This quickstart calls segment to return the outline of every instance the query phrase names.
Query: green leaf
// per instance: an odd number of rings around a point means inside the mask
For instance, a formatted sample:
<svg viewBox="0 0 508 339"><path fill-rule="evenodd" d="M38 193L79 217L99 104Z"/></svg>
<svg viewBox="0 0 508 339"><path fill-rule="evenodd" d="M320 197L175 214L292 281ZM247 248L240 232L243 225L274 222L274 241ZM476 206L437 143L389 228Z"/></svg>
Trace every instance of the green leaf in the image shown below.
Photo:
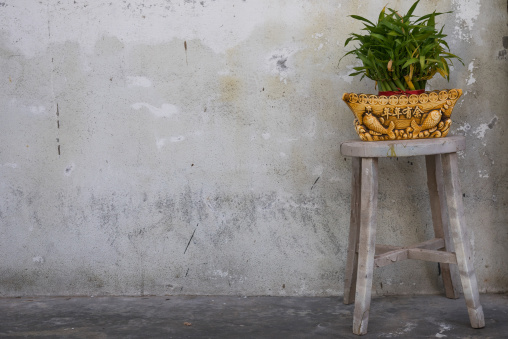
<svg viewBox="0 0 508 339"><path fill-rule="evenodd" d="M349 76L355 76L363 73L365 72L356 72L349 74Z"/></svg>
<svg viewBox="0 0 508 339"><path fill-rule="evenodd" d="M435 26L435 11L429 18L429 20L427 22L427 26L430 27L434 28Z"/></svg>
<svg viewBox="0 0 508 339"><path fill-rule="evenodd" d="M445 46L446 46L446 47L449 51L450 49L446 41L442 40L438 41Z"/></svg>
<svg viewBox="0 0 508 339"><path fill-rule="evenodd" d="M368 68L372 68L373 66L373 65L369 59L363 55L361 54L357 54L358 58L362 61L364 65L370 67Z"/></svg>
<svg viewBox="0 0 508 339"><path fill-rule="evenodd" d="M403 35L403 33L401 29L391 22L385 21L384 21L380 23L394 31Z"/></svg>
<svg viewBox="0 0 508 339"><path fill-rule="evenodd" d="M382 35L373 33L370 35L382 41L386 41L386 38Z"/></svg>
<svg viewBox="0 0 508 339"><path fill-rule="evenodd" d="M411 59L407 60L401 68L403 69L407 67L411 64L413 64L419 62L419 59L415 58L409 58Z"/></svg>
<svg viewBox="0 0 508 339"><path fill-rule="evenodd" d="M438 16L444 14L451 13L454 11L450 11L446 12L441 12L443 13L438 12L434 12L430 14L425 15L416 20L415 23L417 23L421 21L423 21L431 17L432 16Z"/></svg>
<svg viewBox="0 0 508 339"><path fill-rule="evenodd" d="M426 58L425 61L430 62L441 63L441 61L433 58Z"/></svg>
<svg viewBox="0 0 508 339"><path fill-rule="evenodd" d="M385 10L386 6L385 6L380 13L378 18L378 22L382 21L384 19L385 15Z"/></svg>
<svg viewBox="0 0 508 339"><path fill-rule="evenodd" d="M417 0L411 7L404 17L404 21L409 21L410 17L411 19L412 14L414 11L420 0Z"/></svg>
<svg viewBox="0 0 508 339"><path fill-rule="evenodd" d="M436 44L430 44L426 46L422 49L421 54L423 55L427 55L428 52L435 48L436 48Z"/></svg>
<svg viewBox="0 0 508 339"><path fill-rule="evenodd" d="M368 23L372 26L376 26L372 22L367 19L357 15L350 15L350 17L354 18L354 19L363 21Z"/></svg>

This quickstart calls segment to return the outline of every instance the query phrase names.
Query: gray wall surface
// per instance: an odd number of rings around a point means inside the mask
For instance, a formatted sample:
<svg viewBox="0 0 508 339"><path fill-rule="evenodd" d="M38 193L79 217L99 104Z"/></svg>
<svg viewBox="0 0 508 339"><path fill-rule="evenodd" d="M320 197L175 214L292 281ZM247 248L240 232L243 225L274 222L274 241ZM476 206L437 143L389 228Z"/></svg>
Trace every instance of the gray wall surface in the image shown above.
<svg viewBox="0 0 508 339"><path fill-rule="evenodd" d="M342 92L375 93L373 82L347 76L358 63L353 57L337 62L345 52L344 42L350 32L359 32L362 25L346 15L359 14L374 20L387 1L182 0L124 1L67 0L55 1L3 0L0 7L0 296L37 295L145 295L149 294L342 295L349 219L351 160L340 155L339 144L355 138L352 114L341 100ZM467 221L473 243L479 287L482 292L508 291L508 155L507 115L508 97L508 22L507 1L422 1L415 14L454 10L437 19L445 28L451 50L463 58L465 65L455 62L450 82L436 76L427 89L462 88L465 94L455 108L451 135L466 135L467 149L459 158ZM378 243L409 245L432 237L424 158L381 159L380 168ZM408 261L376 270L373 295L439 293L442 287L436 263ZM412 2L391 0L389 6L406 12Z"/></svg>

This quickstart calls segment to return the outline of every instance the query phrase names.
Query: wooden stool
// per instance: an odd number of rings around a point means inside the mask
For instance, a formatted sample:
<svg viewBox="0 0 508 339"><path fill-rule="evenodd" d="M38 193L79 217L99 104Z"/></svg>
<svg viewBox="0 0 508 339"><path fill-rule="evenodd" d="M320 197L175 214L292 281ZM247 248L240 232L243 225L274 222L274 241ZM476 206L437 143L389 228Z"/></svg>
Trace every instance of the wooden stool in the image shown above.
<svg viewBox="0 0 508 339"><path fill-rule="evenodd" d="M479 296L471 249L465 222L457 162L457 151L465 150L465 138L460 136L442 138L367 142L359 141L344 142L341 146L342 155L352 157L352 184L350 230L345 279L344 304L355 302L353 325L353 333L360 335L367 333L371 296L373 269L407 259L416 259L440 263L446 297L451 298L459 298L455 283L450 272L449 264L457 264L472 328L481 328L485 326L483 310L479 300ZM435 238L412 246L402 247L375 244L378 184L378 157L402 157L426 155L427 179ZM452 246L451 239L456 252L451 252Z"/></svg>

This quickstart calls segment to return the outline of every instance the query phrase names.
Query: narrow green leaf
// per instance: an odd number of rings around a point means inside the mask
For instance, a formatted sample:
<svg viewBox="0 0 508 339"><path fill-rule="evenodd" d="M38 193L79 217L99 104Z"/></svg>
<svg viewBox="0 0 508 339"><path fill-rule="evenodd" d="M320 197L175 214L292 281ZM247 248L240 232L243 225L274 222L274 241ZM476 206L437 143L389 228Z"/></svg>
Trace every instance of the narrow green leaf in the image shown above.
<svg viewBox="0 0 508 339"><path fill-rule="evenodd" d="M425 56L421 55L419 59L421 69L423 70L425 67Z"/></svg>
<svg viewBox="0 0 508 339"><path fill-rule="evenodd" d="M355 76L363 73L365 72L356 72L349 74L349 76Z"/></svg>
<svg viewBox="0 0 508 339"><path fill-rule="evenodd" d="M432 58L426 58L425 61L430 62L440 63L442 61Z"/></svg>
<svg viewBox="0 0 508 339"><path fill-rule="evenodd" d="M427 26L430 27L434 28L435 26L435 13L436 12L432 13L427 22Z"/></svg>
<svg viewBox="0 0 508 339"><path fill-rule="evenodd" d="M401 68L403 68L403 69L407 67L411 64L419 62L419 59L415 58L409 58L411 59L407 60Z"/></svg>
<svg viewBox="0 0 508 339"><path fill-rule="evenodd" d="M380 13L378 18L378 22L382 21L385 16L385 10L386 6L385 6Z"/></svg>
<svg viewBox="0 0 508 339"><path fill-rule="evenodd" d="M383 21L381 24L385 26L398 33L403 34L402 30L394 24L391 22Z"/></svg>
<svg viewBox="0 0 508 339"><path fill-rule="evenodd" d="M382 35L373 33L370 35L382 41L386 41L386 38Z"/></svg>
<svg viewBox="0 0 508 339"><path fill-rule="evenodd" d="M449 51L450 49L446 41L442 40L438 41L445 46L446 46L446 47Z"/></svg>
<svg viewBox="0 0 508 339"><path fill-rule="evenodd" d="M428 55L426 54L437 46L434 44L430 44L426 46L422 49L421 54L424 55Z"/></svg>
<svg viewBox="0 0 508 339"><path fill-rule="evenodd" d="M444 14L451 13L454 11L449 11L447 12L434 12L430 14L425 15L416 20L415 23L417 23L421 21L425 20L431 17L432 16L438 16Z"/></svg>
<svg viewBox="0 0 508 339"><path fill-rule="evenodd" d="M411 18L412 14L414 11L420 0L417 0L411 7L404 17L404 21L407 21Z"/></svg>
<svg viewBox="0 0 508 339"><path fill-rule="evenodd" d="M354 19L363 21L368 23L373 26L374 26L376 25L372 23L372 22L367 19L357 15L350 15L350 17L354 18Z"/></svg>

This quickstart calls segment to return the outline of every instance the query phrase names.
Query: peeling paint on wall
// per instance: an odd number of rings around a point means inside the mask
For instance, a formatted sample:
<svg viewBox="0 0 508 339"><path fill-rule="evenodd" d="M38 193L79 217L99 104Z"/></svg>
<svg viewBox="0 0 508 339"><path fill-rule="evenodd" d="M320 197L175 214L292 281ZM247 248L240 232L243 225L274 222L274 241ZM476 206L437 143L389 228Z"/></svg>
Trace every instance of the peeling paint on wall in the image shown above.
<svg viewBox="0 0 508 339"><path fill-rule="evenodd" d="M177 106L167 103L161 104L163 105L159 108L154 106L147 103L134 103L131 107L136 110L141 110L142 108L146 108L151 113L155 116L159 118L166 118L170 117L179 113L179 109Z"/></svg>
<svg viewBox="0 0 508 339"><path fill-rule="evenodd" d="M470 72L469 77L467 80L467 83L466 83L468 86L471 85L476 82L476 78L475 80L473 73L474 69L474 61L471 61L468 66L468 71Z"/></svg>
<svg viewBox="0 0 508 339"><path fill-rule="evenodd" d="M152 82L148 78L140 76L127 76L127 81L128 87L143 87L147 88L152 86Z"/></svg>
<svg viewBox="0 0 508 339"><path fill-rule="evenodd" d="M462 131L467 133L470 129L471 131L471 125L468 123L463 123L463 125L459 126L457 129L457 131Z"/></svg>
<svg viewBox="0 0 508 339"><path fill-rule="evenodd" d="M45 260L44 259L42 256L35 256L37 257L33 257L32 260L34 263L39 264L43 264Z"/></svg>
<svg viewBox="0 0 508 339"><path fill-rule="evenodd" d="M299 49L292 47L286 47L288 48L283 48L273 51L267 59L267 63L269 72L274 75L278 76L280 81L286 84L288 79L294 71L291 68L291 58Z"/></svg>
<svg viewBox="0 0 508 339"><path fill-rule="evenodd" d="M498 118L496 115L489 123L485 124L485 123L478 126L473 132L477 137L478 139L482 139L484 138L487 131L493 129L497 122L498 122Z"/></svg>
<svg viewBox="0 0 508 339"><path fill-rule="evenodd" d="M44 106L40 105L38 106L30 106L29 108L31 113L36 114L41 114L46 113L46 108Z"/></svg>
<svg viewBox="0 0 508 339"><path fill-rule="evenodd" d="M454 13L457 19L456 24L454 28L454 36L466 42L470 42L472 36L472 32L475 24L480 14L480 0L453 0L453 4L455 9Z"/></svg>

